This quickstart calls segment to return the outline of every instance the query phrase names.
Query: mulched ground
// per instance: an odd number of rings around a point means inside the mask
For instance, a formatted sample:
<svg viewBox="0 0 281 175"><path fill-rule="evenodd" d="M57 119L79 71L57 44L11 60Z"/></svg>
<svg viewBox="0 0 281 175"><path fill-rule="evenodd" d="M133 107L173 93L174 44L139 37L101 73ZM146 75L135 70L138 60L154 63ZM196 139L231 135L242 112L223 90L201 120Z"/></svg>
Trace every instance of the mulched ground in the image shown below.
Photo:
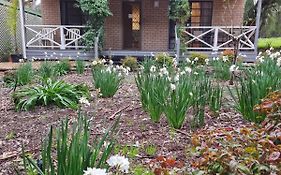
<svg viewBox="0 0 281 175"><path fill-rule="evenodd" d="M83 109L89 116L94 116L92 127L93 134L97 134L111 125L114 121L113 115L120 109L124 109L121 113L121 117L119 127L118 142L123 145L133 145L138 142L142 145L155 145L157 148L157 155L168 156L173 156L180 160L186 160L186 146L190 141L191 130L188 121L180 131L171 129L163 117L160 123L155 124L150 120L148 115L142 110L136 85L131 74L126 80L113 98L100 99L93 99L90 107ZM56 107L38 107L36 110L28 112L16 112L11 101L11 89L3 88L0 83L0 125L0 175L12 175L16 173L12 169L20 162L21 144L25 144L25 149L35 154L39 152L42 138L46 135L50 125L58 125L59 121L67 117L72 118L76 116L76 112L69 109L60 109ZM247 125L238 114L232 111L228 104L227 99L225 99L225 106L218 117L213 117L207 113L206 116L206 124L205 128L212 128L223 127ZM73 83L85 83L90 86L94 95L97 92L93 91L91 75L89 71L82 76L71 73L63 77L65 81ZM149 162L149 157L141 154L134 160L138 163Z"/></svg>

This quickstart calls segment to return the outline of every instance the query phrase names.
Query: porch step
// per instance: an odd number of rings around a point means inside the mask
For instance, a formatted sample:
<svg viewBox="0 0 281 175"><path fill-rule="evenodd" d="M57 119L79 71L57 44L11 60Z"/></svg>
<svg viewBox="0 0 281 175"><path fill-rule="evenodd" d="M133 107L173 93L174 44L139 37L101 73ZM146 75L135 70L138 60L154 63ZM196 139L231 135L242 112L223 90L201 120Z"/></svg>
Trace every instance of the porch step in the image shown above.
<svg viewBox="0 0 281 175"><path fill-rule="evenodd" d="M26 53L28 59L60 59L67 58L76 59L80 59L85 60L94 59L94 53L93 51L77 50L68 50L50 49L27 49Z"/></svg>

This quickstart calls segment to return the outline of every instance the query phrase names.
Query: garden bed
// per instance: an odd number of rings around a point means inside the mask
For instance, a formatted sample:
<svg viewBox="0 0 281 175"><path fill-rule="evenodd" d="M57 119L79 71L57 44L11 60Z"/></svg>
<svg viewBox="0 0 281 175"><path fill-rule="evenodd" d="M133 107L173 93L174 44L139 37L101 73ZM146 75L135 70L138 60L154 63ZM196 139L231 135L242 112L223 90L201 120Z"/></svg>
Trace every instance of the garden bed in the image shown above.
<svg viewBox="0 0 281 175"><path fill-rule="evenodd" d="M94 116L92 130L93 135L98 134L115 120L111 117L119 110L124 109L121 114L120 124L118 138L118 144L125 145L134 145L138 143L143 146L152 145L156 145L156 152L154 156L150 156L143 151L139 151L138 156L132 158L136 164L146 164L155 156L158 155L176 158L188 164L187 159L187 147L190 142L192 132L187 122L184 126L182 130L175 130L170 128L165 120L161 120L159 124L153 123L142 108L137 88L133 80L133 75L129 75L122 86L118 91L113 98L100 98L91 103L91 106L84 109L88 116ZM14 174L13 166L16 166L21 160L20 156L21 152L21 144L25 144L25 149L31 153L38 154L40 150L41 140L46 134L50 125L57 125L61 120L67 116L71 119L76 116L76 111L69 109L62 109L55 107L40 107L35 110L28 112L15 112L14 105L11 101L11 89L5 88L1 88L0 93L1 98L0 119L1 126L0 133L0 174L7 175ZM229 100L225 99L224 106L218 118L206 113L206 123L205 130L211 130L220 127L241 127L251 125L246 122L235 112L227 105ZM75 73L71 73L62 77L65 81L73 83L85 83L92 87L90 71L82 76ZM90 92L95 95L95 90Z"/></svg>

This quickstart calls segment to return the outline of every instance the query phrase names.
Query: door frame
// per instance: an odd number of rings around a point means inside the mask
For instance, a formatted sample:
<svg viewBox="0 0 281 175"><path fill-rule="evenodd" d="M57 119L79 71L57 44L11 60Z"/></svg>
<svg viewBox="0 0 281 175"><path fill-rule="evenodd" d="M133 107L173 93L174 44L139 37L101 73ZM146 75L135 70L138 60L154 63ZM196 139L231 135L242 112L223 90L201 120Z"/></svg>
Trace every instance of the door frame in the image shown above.
<svg viewBox="0 0 281 175"><path fill-rule="evenodd" d="M139 48L134 48L130 49L126 48L126 50L142 50L143 38L143 26L142 28L143 20L143 4L142 0L122 0L121 8L121 12L122 18L121 16L122 32L122 49L125 50L125 46L124 48L125 43L124 39L125 35L124 32L125 34L124 26L125 28L123 14L124 8L123 10L124 6L124 3L135 3L139 4L140 10L140 41Z"/></svg>

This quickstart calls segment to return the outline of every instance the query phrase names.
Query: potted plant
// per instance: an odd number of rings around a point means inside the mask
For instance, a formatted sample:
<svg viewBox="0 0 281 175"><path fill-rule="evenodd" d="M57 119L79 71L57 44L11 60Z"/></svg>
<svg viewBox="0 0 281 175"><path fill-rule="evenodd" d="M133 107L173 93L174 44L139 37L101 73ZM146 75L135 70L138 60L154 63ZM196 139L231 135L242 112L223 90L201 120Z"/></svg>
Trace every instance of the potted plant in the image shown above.
<svg viewBox="0 0 281 175"><path fill-rule="evenodd" d="M7 25L10 31L12 38L13 36L14 44L13 49L13 53L11 53L11 60L14 62L19 62L20 59L22 59L22 55L18 53L20 52L19 51L17 41L17 23L18 5L18 0L12 0L10 8L8 9L7 18Z"/></svg>

